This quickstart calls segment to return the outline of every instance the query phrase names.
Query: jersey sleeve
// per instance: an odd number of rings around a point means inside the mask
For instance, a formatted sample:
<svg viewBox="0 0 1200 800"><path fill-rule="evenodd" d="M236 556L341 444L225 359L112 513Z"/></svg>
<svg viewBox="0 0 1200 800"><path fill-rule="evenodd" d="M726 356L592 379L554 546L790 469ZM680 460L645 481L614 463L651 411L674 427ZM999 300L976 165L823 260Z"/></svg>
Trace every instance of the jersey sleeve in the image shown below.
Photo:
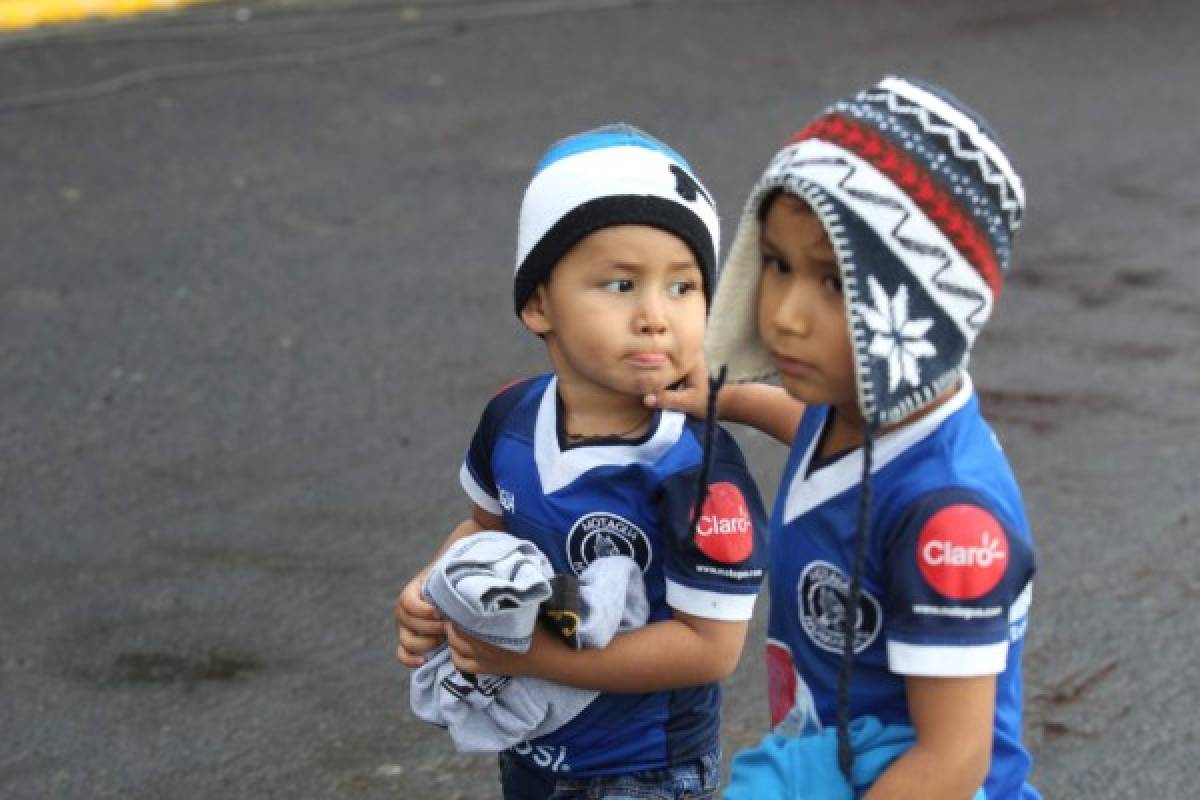
<svg viewBox="0 0 1200 800"><path fill-rule="evenodd" d="M501 427L508 414L520 399L528 381L509 385L498 392L487 405L467 450L459 475L460 483L465 492L474 503L490 513L500 517L504 512L499 498L492 467L492 456Z"/></svg>
<svg viewBox="0 0 1200 800"><path fill-rule="evenodd" d="M745 621L752 616L754 602L762 581L766 559L764 510L757 488L732 437L718 428L708 483L708 492L698 523L691 524L700 467L673 475L663 483L659 494L658 511L665 548L664 566L667 603L676 610L699 617L730 621Z"/></svg>
<svg viewBox="0 0 1200 800"><path fill-rule="evenodd" d="M1031 595L1035 564L1031 541L1005 524L982 497L966 490L954 489L930 493L914 504L890 538L884 558L888 668L896 674L938 677L997 675L1006 668L1010 638L1016 639L1023 631Z"/></svg>

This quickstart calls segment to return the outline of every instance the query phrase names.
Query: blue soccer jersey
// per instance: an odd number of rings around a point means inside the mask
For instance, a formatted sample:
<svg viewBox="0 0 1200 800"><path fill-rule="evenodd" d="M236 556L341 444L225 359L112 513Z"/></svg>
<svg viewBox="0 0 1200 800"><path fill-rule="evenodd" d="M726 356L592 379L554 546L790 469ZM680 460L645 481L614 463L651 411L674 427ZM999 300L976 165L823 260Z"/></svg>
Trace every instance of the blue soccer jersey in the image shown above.
<svg viewBox="0 0 1200 800"><path fill-rule="evenodd" d="M993 752L984 788L988 798L1037 798L1037 792L1025 782L1031 760L1020 743L1022 696L1020 661L1035 569L1033 545L1018 486L994 434L982 418L968 377L948 401L921 419L876 439L872 472L872 515L855 637L856 658L850 697L851 718L870 713L886 723L909 723L904 676L997 676ZM768 630L768 678L773 726L784 720L791 709L812 703L822 725L836 725L836 693L862 476L861 449L820 464L815 455L830 411L826 406L808 408L797 433L772 516L769 563L771 603Z"/></svg>
<svg viewBox="0 0 1200 800"><path fill-rule="evenodd" d="M713 620L748 621L765 568L765 512L736 442L719 427L715 433L706 500L694 533L691 518L703 452L703 424L674 412L656 412L647 435L636 441L610 439L568 444L554 375L545 375L506 388L489 403L471 443L459 477L466 493L482 508L503 518L509 533L532 541L547 555L558 574L578 574L595 558L618 553L630 556L643 568L651 623L670 618L673 610ZM601 694L578 717L551 734L513 748L530 766L564 776L585 777L660 768L698 758L718 744L720 692L716 683L678 690L639 694Z"/></svg>

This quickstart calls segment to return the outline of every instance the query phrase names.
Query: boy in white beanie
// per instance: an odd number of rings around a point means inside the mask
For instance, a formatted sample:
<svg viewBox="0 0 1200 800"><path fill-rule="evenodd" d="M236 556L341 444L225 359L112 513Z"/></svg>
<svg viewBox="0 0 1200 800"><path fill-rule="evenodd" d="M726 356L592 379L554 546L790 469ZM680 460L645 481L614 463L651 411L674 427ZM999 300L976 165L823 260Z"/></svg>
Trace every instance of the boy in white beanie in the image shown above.
<svg viewBox="0 0 1200 800"><path fill-rule="evenodd" d="M643 571L650 616L646 626L617 636L605 649L572 650L540 630L524 655L490 645L448 625L420 595L425 572L413 579L397 598L398 661L415 668L445 639L459 672L533 677L600 692L595 701L562 728L500 754L504 798L712 797L719 777L719 682L736 668L763 571L762 504L736 443L723 430L672 412L646 410L641 399L678 382L699 364L718 242L718 220L711 198L680 155L632 126L614 125L570 137L551 147L538 166L522 202L514 292L515 309L526 328L543 339L554 371L506 388L489 402L459 474L473 505L471 517L451 532L445 545L484 529L502 530L537 544L559 574L580 575L594 559L617 553L633 558Z"/></svg>

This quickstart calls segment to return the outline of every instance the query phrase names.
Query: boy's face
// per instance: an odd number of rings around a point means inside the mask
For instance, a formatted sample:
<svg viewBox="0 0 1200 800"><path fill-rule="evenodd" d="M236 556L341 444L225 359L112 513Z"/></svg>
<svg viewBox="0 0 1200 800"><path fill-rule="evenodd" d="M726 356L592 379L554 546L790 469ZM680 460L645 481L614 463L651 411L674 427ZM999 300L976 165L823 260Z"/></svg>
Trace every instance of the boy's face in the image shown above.
<svg viewBox="0 0 1200 800"><path fill-rule="evenodd" d="M781 194L771 203L763 225L761 242L762 265L758 301L758 329L763 342L780 373L782 386L794 397L808 404L828 404L858 414L853 356L848 331L840 271L831 244L821 223L805 202L790 194Z"/></svg>
<svg viewBox="0 0 1200 800"><path fill-rule="evenodd" d="M520 315L528 328L544 337L560 383L589 391L639 397L678 382L698 361L702 348L706 310L701 271L692 250L678 237L651 226L621 225L600 229L581 240L556 264L545 284L539 287Z"/></svg>

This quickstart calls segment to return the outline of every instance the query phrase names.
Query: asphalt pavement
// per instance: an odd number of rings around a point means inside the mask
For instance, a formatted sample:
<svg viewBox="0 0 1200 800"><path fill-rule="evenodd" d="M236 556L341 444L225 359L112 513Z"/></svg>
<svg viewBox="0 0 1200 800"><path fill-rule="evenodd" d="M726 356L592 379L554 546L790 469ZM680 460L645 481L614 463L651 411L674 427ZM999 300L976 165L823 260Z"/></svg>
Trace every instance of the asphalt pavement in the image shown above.
<svg viewBox="0 0 1200 800"><path fill-rule="evenodd" d="M1025 179L1030 203L1009 285L972 361L973 377L1025 490L1040 562L1026 661L1027 736L1037 759L1034 778L1048 798L1189 798L1200 783L1197 730L1200 485L1200 145L1200 6L1183 0L1155 2L620 2L272 0L200 6L179 14L0 36L0 796L7 798L497 798L494 759L455 754L444 735L408 714L406 671L392 661L391 598L467 509L455 476L484 400L501 384L545 369L541 345L517 325L509 301L518 202L533 163L550 140L609 120L633 121L681 149L715 192L728 238L747 189L785 138L827 102L893 71L938 81L983 111L1000 131ZM726 688L725 749L754 743L767 725L761 603L743 664ZM769 497L785 454L760 434L738 434Z"/></svg>

